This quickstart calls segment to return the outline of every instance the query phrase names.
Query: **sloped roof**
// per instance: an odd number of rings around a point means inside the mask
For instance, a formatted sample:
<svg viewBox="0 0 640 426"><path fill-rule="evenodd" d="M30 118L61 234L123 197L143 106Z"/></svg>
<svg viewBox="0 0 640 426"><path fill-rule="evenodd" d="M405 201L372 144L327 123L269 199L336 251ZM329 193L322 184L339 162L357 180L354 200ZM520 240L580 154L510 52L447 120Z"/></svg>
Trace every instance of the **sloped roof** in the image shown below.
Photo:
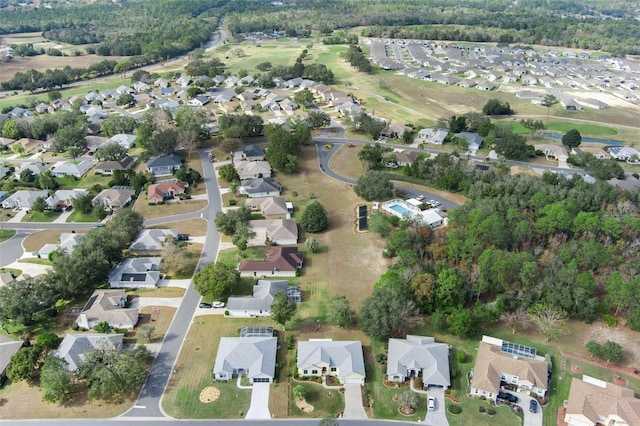
<svg viewBox="0 0 640 426"><path fill-rule="evenodd" d="M153 157L147 161L147 168L162 167L180 166L181 164L180 156L176 153L171 153L170 155Z"/></svg>
<svg viewBox="0 0 640 426"><path fill-rule="evenodd" d="M153 184L149 185L148 190L147 196L149 201L163 199L165 195L171 193L179 195L184 193L186 185L184 182L179 181L175 182L166 182Z"/></svg>
<svg viewBox="0 0 640 426"><path fill-rule="evenodd" d="M265 198L260 198L248 199L245 204L250 207L258 206L261 212L264 216L283 215L289 213L286 205L286 201L284 197L263 197Z"/></svg>
<svg viewBox="0 0 640 426"><path fill-rule="evenodd" d="M253 288L253 296L242 297L234 296L228 298L227 305L227 309L230 310L248 311L269 310L276 294L280 292L286 292L288 288L288 281L284 280L268 281L270 280L259 280Z"/></svg>
<svg viewBox="0 0 640 426"><path fill-rule="evenodd" d="M127 189L108 188L103 190L97 195L92 199L92 203L98 202L104 205L104 201L108 201L109 206L123 206L132 196L135 192L133 190Z"/></svg>
<svg viewBox="0 0 640 426"><path fill-rule="evenodd" d="M145 250L150 251L161 250L163 244L166 240L167 236L171 236L177 240L179 233L178 229L145 229L139 233L129 247L130 250L139 251Z"/></svg>
<svg viewBox="0 0 640 426"><path fill-rule="evenodd" d="M546 362L534 359L519 357L503 352L500 346L495 345L480 341L471 386L480 389L497 393L499 388L501 373L506 373L512 375L518 376L520 380L527 380L532 383L537 387L543 389L547 389L547 382L548 366Z"/></svg>
<svg viewBox="0 0 640 426"><path fill-rule="evenodd" d="M131 167L135 162L136 158L131 156L126 156L119 161L104 161L100 163L96 166L94 170L98 171L99 170L125 170Z"/></svg>
<svg viewBox="0 0 640 426"><path fill-rule="evenodd" d="M360 341L338 341L318 340L300 341L298 347L297 366L301 369L307 369L319 363L326 363L332 367L337 367L341 378L352 374L356 374L365 377L365 369L362 349L362 345Z"/></svg>
<svg viewBox="0 0 640 426"><path fill-rule="evenodd" d="M137 258L125 258L109 275L109 282L112 287L117 287L123 284L128 284L133 282L139 285L151 284L156 285L160 279L160 270L161 257L139 257Z"/></svg>
<svg viewBox="0 0 640 426"><path fill-rule="evenodd" d="M448 358L449 349L447 345L443 343L435 343L434 338L422 336L409 335L404 339L389 339L388 359L387 368L387 375L399 374L406 375L409 369L416 370L421 370L424 384L443 386L450 386L449 356Z"/></svg>
<svg viewBox="0 0 640 426"><path fill-rule="evenodd" d="M270 248L267 252L267 257L264 261L246 260L239 263L238 270L241 271L264 271L269 270L293 272L298 269L297 264L303 260L303 255L299 252L297 247L286 247L276 246Z"/></svg>
<svg viewBox="0 0 640 426"><path fill-rule="evenodd" d="M56 175L65 175L82 176L90 169L92 165L92 161L83 160L78 163L72 162L66 162L52 170L52 173Z"/></svg>
<svg viewBox="0 0 640 426"><path fill-rule="evenodd" d="M254 229L265 229L268 237L273 241L288 240L295 239L297 242L298 236L298 230L296 220L288 219L268 219L266 220L255 220L249 221L249 225Z"/></svg>
<svg viewBox="0 0 640 426"><path fill-rule="evenodd" d="M236 171L242 180L242 176L266 175L270 175L272 170L270 165L268 161L240 161L235 164Z"/></svg>
<svg viewBox="0 0 640 426"><path fill-rule="evenodd" d="M94 333L71 333L66 335L56 350L52 351L52 355L65 360L69 371L76 371L85 358L85 353L92 350L115 350L122 347L123 339L123 334L119 333L112 334Z"/></svg>
<svg viewBox="0 0 640 426"><path fill-rule="evenodd" d="M60 203L63 203L67 201L72 200L79 196L83 196L89 193L86 189L78 189L66 190L58 190L51 196L45 199L46 205L53 207Z"/></svg>
<svg viewBox="0 0 640 426"><path fill-rule="evenodd" d="M82 311L80 315L85 315L87 319L87 323L91 324L105 321L111 324L125 324L129 323L135 325L138 319L138 310L131 308L124 308L120 307L120 302L127 299L124 290L96 290L89 299Z"/></svg>
<svg viewBox="0 0 640 426"><path fill-rule="evenodd" d="M607 417L613 415L617 416L623 419L630 425L640 425L640 400L635 398L634 391L611 383L589 380L595 383L591 383L577 378L573 378L571 384L566 412L566 416L579 415L585 416L594 424L598 423L602 420L598 417ZM600 386L595 384L599 382Z"/></svg>
<svg viewBox="0 0 640 426"><path fill-rule="evenodd" d="M250 380L258 376L274 378L277 347L277 337L221 337L213 373L225 372L232 376L234 369L242 369L246 371Z"/></svg>
<svg viewBox="0 0 640 426"><path fill-rule="evenodd" d="M266 178L248 179L242 182L242 189L248 194L254 194L258 193L280 191L282 186L272 178L268 177Z"/></svg>

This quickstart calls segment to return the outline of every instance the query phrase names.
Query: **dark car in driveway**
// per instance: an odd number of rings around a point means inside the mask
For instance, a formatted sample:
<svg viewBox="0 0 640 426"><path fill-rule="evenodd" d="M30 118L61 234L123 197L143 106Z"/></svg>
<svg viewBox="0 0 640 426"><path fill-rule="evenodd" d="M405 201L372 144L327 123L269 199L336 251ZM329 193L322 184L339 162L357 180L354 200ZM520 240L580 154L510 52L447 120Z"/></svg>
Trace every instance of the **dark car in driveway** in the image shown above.
<svg viewBox="0 0 640 426"><path fill-rule="evenodd" d="M531 401L530 399L529 410L532 413L536 413L538 408L538 402L534 399L532 399Z"/></svg>
<svg viewBox="0 0 640 426"><path fill-rule="evenodd" d="M506 400L512 403L516 403L518 402L518 398L514 395L510 393L501 391L500 393L499 391L497 398L499 399Z"/></svg>
<svg viewBox="0 0 640 426"><path fill-rule="evenodd" d="M202 301L199 305L200 308L212 308L212 304L203 302Z"/></svg>

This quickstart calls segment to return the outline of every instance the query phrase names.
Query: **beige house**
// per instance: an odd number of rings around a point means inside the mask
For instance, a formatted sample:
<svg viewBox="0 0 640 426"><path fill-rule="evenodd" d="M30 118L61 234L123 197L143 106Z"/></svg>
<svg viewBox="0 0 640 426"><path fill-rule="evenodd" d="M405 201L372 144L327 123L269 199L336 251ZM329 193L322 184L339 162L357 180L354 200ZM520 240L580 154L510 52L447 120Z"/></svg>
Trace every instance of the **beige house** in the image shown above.
<svg viewBox="0 0 640 426"><path fill-rule="evenodd" d="M241 161L234 164L240 180L243 181L248 179L252 179L263 178L271 177L272 170L270 165L268 161Z"/></svg>
<svg viewBox="0 0 640 426"><path fill-rule="evenodd" d="M267 219L282 219L290 217L290 212L284 197L265 197L261 198L248 199L245 204L254 212L258 212Z"/></svg>
<svg viewBox="0 0 640 426"><path fill-rule="evenodd" d="M124 290L96 290L86 303L76 321L79 326L83 328L90 329L100 322L107 322L112 328L124 328L131 329L138 323L138 310L133 308L125 308L127 297Z"/></svg>
<svg viewBox="0 0 640 426"><path fill-rule="evenodd" d="M330 339L311 339L313 340L299 342L297 360L298 374L301 376L309 376L322 377L328 375L333 376L344 384L358 384L363 385L366 376L363 356L362 345L360 341L333 341Z"/></svg>
<svg viewBox="0 0 640 426"><path fill-rule="evenodd" d="M548 390L548 364L543 357L537 356L535 348L527 347L500 340L489 336L483 336L483 340L480 342L474 368L470 394L477 397L483 397L495 401L502 385L507 384L517 386L517 392L540 397L544 397Z"/></svg>
<svg viewBox="0 0 640 426"><path fill-rule="evenodd" d="M640 425L640 399L636 398L633 390L617 385L592 378L584 375L582 380L573 377L564 419L568 426L585 426L608 425L625 426Z"/></svg>

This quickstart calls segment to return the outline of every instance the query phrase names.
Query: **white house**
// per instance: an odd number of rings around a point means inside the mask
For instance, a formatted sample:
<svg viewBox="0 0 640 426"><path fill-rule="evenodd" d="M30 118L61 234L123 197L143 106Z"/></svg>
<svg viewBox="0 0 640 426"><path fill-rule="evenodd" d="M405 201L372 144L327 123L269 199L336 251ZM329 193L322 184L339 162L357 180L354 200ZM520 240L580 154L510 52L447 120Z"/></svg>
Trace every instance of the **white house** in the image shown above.
<svg viewBox="0 0 640 426"><path fill-rule="evenodd" d="M424 128L419 131L417 136L418 142L422 142L437 145L442 145L449 131L445 129L431 128Z"/></svg>
<svg viewBox="0 0 640 426"><path fill-rule="evenodd" d="M64 338L56 350L52 351L51 355L62 359L66 361L68 371L76 372L81 363L85 361L85 354L90 351L95 350L105 351L114 350L118 350L122 348L124 335L120 333L105 334L103 333L69 333Z"/></svg>
<svg viewBox="0 0 640 426"><path fill-rule="evenodd" d="M268 316L271 314L270 309L276 294L282 292L286 293L289 300L297 302L301 302L301 294L299 286L289 286L287 280L258 280L257 284L253 287L253 296L232 296L228 298L227 305L228 316L236 317Z"/></svg>
<svg viewBox="0 0 640 426"><path fill-rule="evenodd" d="M221 337L215 363L213 369L213 373L216 380L228 381L235 377L244 375L249 379L250 383L272 383L275 373L277 346L277 337Z"/></svg>
<svg viewBox="0 0 640 426"><path fill-rule="evenodd" d="M139 258L126 258L116 267L110 272L108 280L111 288L152 288L156 287L160 279L160 269L161 257L141 257Z"/></svg>
<svg viewBox="0 0 640 426"><path fill-rule="evenodd" d="M387 380L393 382L403 382L409 378L421 377L425 386L436 386L446 388L450 387L449 352L448 344L436 343L433 337L409 335L404 339L390 338L388 345Z"/></svg>

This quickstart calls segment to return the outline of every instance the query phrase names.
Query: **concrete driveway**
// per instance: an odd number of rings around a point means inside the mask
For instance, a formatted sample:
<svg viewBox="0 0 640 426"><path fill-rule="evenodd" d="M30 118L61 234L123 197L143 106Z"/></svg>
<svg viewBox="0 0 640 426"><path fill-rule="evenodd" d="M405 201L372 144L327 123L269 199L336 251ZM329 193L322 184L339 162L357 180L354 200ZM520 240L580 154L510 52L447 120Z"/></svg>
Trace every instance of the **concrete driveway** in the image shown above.
<svg viewBox="0 0 640 426"><path fill-rule="evenodd" d="M252 388L251 403L245 419L271 419L271 416L268 405L269 398L270 384L268 383L253 383Z"/></svg>
<svg viewBox="0 0 640 426"><path fill-rule="evenodd" d="M363 406L362 400L361 385L357 384L344 384L345 394L344 393L345 400L345 408L343 418L348 419L367 419L367 416Z"/></svg>
<svg viewBox="0 0 640 426"><path fill-rule="evenodd" d="M445 411L445 403L444 388L438 387L430 387L427 391L428 397L434 397L436 400L436 409L433 411L427 411L426 419L425 420L425 424L431 426L449 426Z"/></svg>
<svg viewBox="0 0 640 426"><path fill-rule="evenodd" d="M531 413L529 410L529 406L530 402L533 398L526 395L517 393L519 400L517 404L519 406L523 409L524 417L523 426L543 426L543 414L540 405L538 405L538 409L536 413Z"/></svg>

